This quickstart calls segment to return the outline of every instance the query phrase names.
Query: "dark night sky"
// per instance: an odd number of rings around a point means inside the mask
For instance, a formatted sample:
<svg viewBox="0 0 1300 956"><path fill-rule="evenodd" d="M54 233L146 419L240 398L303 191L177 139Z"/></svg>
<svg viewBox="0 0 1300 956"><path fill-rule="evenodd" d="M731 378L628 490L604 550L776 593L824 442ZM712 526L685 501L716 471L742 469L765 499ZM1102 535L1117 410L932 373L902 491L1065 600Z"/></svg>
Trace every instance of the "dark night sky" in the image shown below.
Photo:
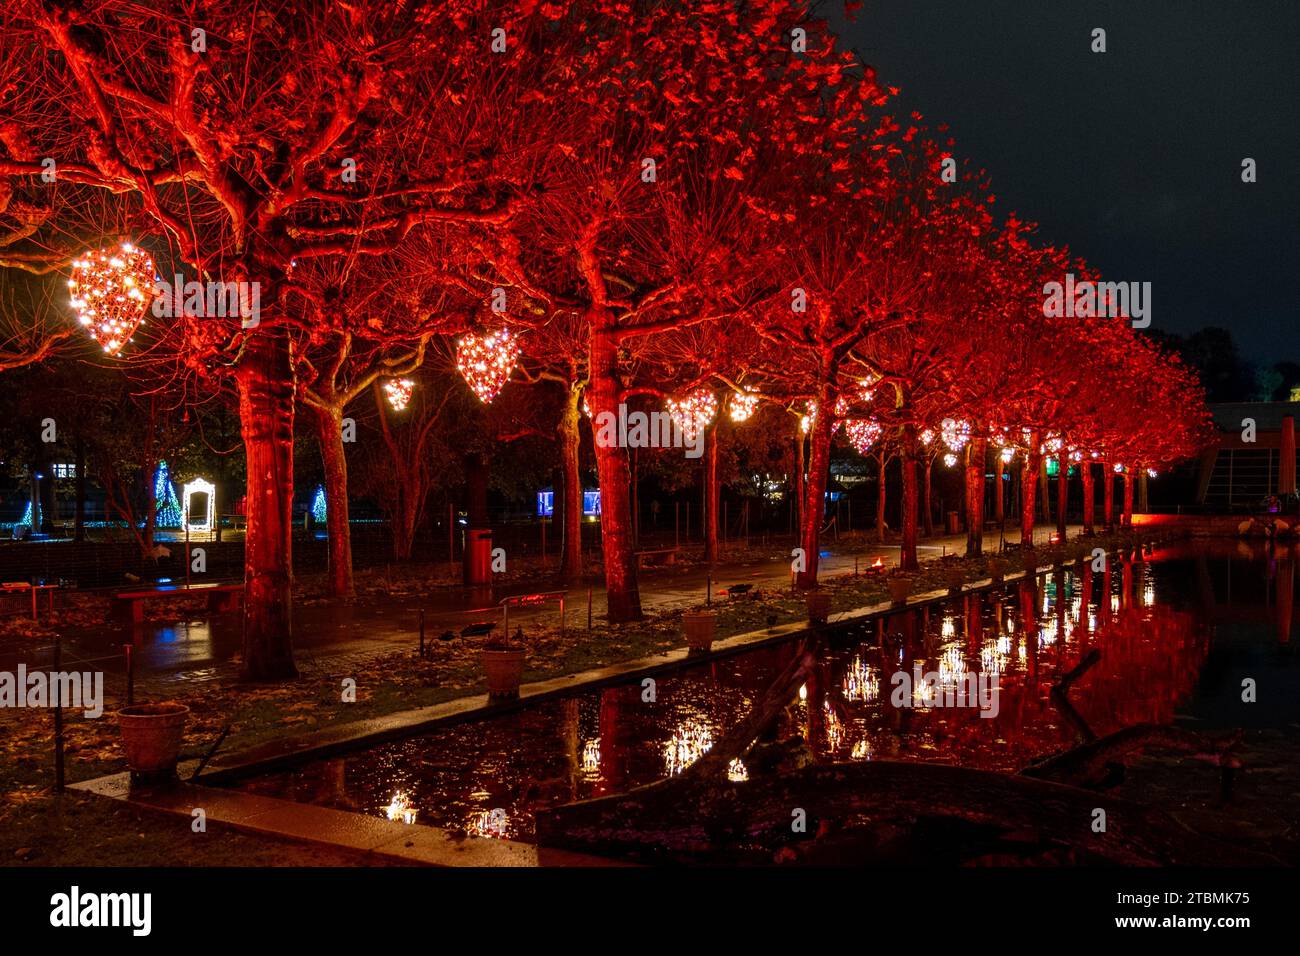
<svg viewBox="0 0 1300 956"><path fill-rule="evenodd" d="M1300 358L1300 57L1300 4L1289 0L1117 0L1113 3L1049 0L867 0L855 23L839 26L839 33L878 71L881 84L902 87L902 107L921 111L930 123L950 122L958 153L990 171L1002 214L1013 210L1039 225L1042 238L1069 246L1115 281L1152 281L1152 327L1183 334L1211 324L1230 328L1246 358L1269 362ZM1244 185L1240 178L1243 157L1256 159L1258 182ZM1107 29L1107 53L1090 52L1092 28ZM842 3L832 1L824 12L841 25Z"/></svg>

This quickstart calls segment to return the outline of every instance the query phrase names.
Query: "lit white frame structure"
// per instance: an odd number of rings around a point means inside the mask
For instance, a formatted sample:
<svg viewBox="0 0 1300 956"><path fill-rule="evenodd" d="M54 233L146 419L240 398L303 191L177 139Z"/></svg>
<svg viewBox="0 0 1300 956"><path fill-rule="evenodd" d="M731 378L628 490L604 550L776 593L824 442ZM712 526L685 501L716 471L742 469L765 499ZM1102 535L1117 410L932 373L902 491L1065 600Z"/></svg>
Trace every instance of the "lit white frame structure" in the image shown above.
<svg viewBox="0 0 1300 956"><path fill-rule="evenodd" d="M215 528L215 485L201 478L183 484L183 502L182 525L187 533L211 533ZM206 520L202 523L194 522L191 519L191 499L193 495L199 493L207 494Z"/></svg>

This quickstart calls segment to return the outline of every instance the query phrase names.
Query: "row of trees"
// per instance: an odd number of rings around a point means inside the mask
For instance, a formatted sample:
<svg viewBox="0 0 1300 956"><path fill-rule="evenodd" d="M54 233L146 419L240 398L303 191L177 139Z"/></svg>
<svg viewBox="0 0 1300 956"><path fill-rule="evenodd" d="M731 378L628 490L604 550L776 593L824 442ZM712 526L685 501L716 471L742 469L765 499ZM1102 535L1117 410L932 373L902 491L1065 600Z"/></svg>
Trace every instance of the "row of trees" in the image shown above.
<svg viewBox="0 0 1300 956"><path fill-rule="evenodd" d="M40 273L65 271L75 255L126 236L149 252L161 275L256 285L262 309L257 317L183 313L145 322L120 359L197 398L232 390L243 437L249 489L243 669L252 680L292 677L290 528L295 410L310 408L326 456L336 590L347 593L346 455L337 438L346 406L380 381L421 366L427 349L461 336L511 329L524 350L519 375L563 392L555 434L564 460L565 570L576 573L581 413L612 414L628 399L749 388L810 421L800 538L810 560L800 583L812 587L832 440L841 421L871 422L902 463L904 567L916 565L918 474L925 432L959 420L973 471L989 445L1021 449L1031 475L1041 454L1084 455L1131 469L1158 465L1192 452L1201 422L1195 382L1182 365L1137 338L1122 318L1044 318L1043 284L1095 275L1066 251L1034 244L1029 224L993 217L993 192L981 172L956 160L943 130L891 110L892 94L811 15L805 0L756 0L748 4L558 0L501 6L484 0L277 7L241 0L154 9L119 0L82 7L17 0L0 11L0 266ZM639 617L627 448L596 442L605 578L613 621Z"/></svg>

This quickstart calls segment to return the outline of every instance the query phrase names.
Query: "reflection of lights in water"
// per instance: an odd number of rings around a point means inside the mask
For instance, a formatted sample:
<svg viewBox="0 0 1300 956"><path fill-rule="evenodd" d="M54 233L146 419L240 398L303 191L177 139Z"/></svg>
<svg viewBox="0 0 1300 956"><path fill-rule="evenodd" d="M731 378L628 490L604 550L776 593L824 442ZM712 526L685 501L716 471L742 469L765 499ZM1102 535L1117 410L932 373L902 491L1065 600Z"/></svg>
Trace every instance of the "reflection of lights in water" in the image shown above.
<svg viewBox="0 0 1300 956"><path fill-rule="evenodd" d="M1017 645L1017 656L1020 660L1024 660L1026 656L1026 641L1022 638Z"/></svg>
<svg viewBox="0 0 1300 956"><path fill-rule="evenodd" d="M1009 638L1002 636L996 640L985 645L981 650L981 669L994 674L1000 674L1004 672L1011 647Z"/></svg>
<svg viewBox="0 0 1300 956"><path fill-rule="evenodd" d="M1070 607L1070 615L1073 621L1077 623L1081 618L1083 610L1083 606L1082 597L1072 599Z"/></svg>
<svg viewBox="0 0 1300 956"><path fill-rule="evenodd" d="M1097 626L1097 621L1095 613L1089 611L1088 615L1088 625L1090 630L1095 630Z"/></svg>
<svg viewBox="0 0 1300 956"><path fill-rule="evenodd" d="M1143 603L1149 605L1154 604L1155 600L1155 589L1153 583L1149 581L1144 584L1143 591Z"/></svg>
<svg viewBox="0 0 1300 956"><path fill-rule="evenodd" d="M1008 617L1006 624L1006 629L1009 634L1014 634L1016 625L1014 618Z"/></svg>
<svg viewBox="0 0 1300 956"><path fill-rule="evenodd" d="M409 799L404 792L399 791L394 794L390 803L385 809L387 819L391 821L400 820L407 824L413 824L417 814L417 810L411 806Z"/></svg>
<svg viewBox="0 0 1300 956"><path fill-rule="evenodd" d="M799 698L802 702L807 700L807 685L805 684L800 686L799 691Z"/></svg>
<svg viewBox="0 0 1300 956"><path fill-rule="evenodd" d="M964 656L959 647L950 647L943 654L939 661L938 671L941 684L945 687L955 686L960 683L966 671Z"/></svg>
<svg viewBox="0 0 1300 956"><path fill-rule="evenodd" d="M842 723L832 707L829 701L825 701L823 706L826 737L829 750L833 751L838 750L843 741L844 733Z"/></svg>
<svg viewBox="0 0 1300 956"><path fill-rule="evenodd" d="M508 832L508 815L503 808L495 808L489 811L483 811L472 814L466 828L469 833L474 836L504 839Z"/></svg>
<svg viewBox="0 0 1300 956"><path fill-rule="evenodd" d="M730 762L728 769L728 779L732 782L744 782L748 780L747 770L741 759L737 757Z"/></svg>
<svg viewBox="0 0 1300 956"><path fill-rule="evenodd" d="M598 774L601 755L600 746L600 737L585 742L582 755L582 772L589 775Z"/></svg>
<svg viewBox="0 0 1300 956"><path fill-rule="evenodd" d="M707 726L693 719L689 719L675 730L666 743L664 752L667 771L670 776L680 773L692 764L711 748L714 742L712 732Z"/></svg>
<svg viewBox="0 0 1300 956"><path fill-rule="evenodd" d="M1118 595L1111 595L1111 613L1117 613L1120 608L1120 599Z"/></svg>
<svg viewBox="0 0 1300 956"><path fill-rule="evenodd" d="M856 742L852 748L851 757L856 760L869 760L872 756L872 750L870 744L865 738Z"/></svg>
<svg viewBox="0 0 1300 956"><path fill-rule="evenodd" d="M843 680L843 698L850 702L873 703L879 698L879 681L868 664L863 661L860 656L855 655L851 661Z"/></svg>
<svg viewBox="0 0 1300 956"><path fill-rule="evenodd" d="M1045 621L1040 631L1039 636L1039 647L1048 647L1055 644L1059 636L1059 624L1055 617Z"/></svg>
<svg viewBox="0 0 1300 956"><path fill-rule="evenodd" d="M954 638L956 634L955 621L951 615L945 615L942 621L941 630L941 636L945 639L950 639Z"/></svg>

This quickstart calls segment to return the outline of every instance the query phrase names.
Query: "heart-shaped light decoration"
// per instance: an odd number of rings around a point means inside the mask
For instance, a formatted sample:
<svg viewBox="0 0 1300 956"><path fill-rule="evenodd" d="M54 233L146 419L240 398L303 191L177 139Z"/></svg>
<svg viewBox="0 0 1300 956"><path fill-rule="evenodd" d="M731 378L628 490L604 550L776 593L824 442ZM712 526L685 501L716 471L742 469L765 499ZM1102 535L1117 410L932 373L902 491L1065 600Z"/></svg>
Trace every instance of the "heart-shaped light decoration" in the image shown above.
<svg viewBox="0 0 1300 956"><path fill-rule="evenodd" d="M403 411L409 403L413 390L414 382L408 379L394 379L386 382L383 387L387 400L394 411Z"/></svg>
<svg viewBox="0 0 1300 956"><path fill-rule="evenodd" d="M956 452L961 451L970 439L971 433L970 425L967 421L952 419L944 419L941 425L941 433L943 442L951 451Z"/></svg>
<svg viewBox="0 0 1300 956"><path fill-rule="evenodd" d="M731 420L736 423L741 423L751 418L759 405L759 395L747 386L745 389L736 391L732 394L729 405L729 412Z"/></svg>
<svg viewBox="0 0 1300 956"><path fill-rule="evenodd" d="M880 425L876 422L868 419L852 419L845 423L846 433L851 444L859 454L866 455L879 438L882 430Z"/></svg>
<svg viewBox="0 0 1300 956"><path fill-rule="evenodd" d="M518 360L520 352L518 345L507 329L484 335L470 333L459 339L456 348L456 358L458 369L471 389L482 402L491 403L507 382Z"/></svg>
<svg viewBox="0 0 1300 956"><path fill-rule="evenodd" d="M152 260L146 252L124 241L118 248L104 248L96 252L88 252L72 263L72 276L68 281L71 304L76 311L80 322L108 355L116 355L132 337L153 297L157 277Z"/></svg>
<svg viewBox="0 0 1300 956"><path fill-rule="evenodd" d="M718 402L713 392L705 388L700 388L681 399L669 399L667 403L669 414L680 430L686 442L693 443L697 435L712 423L717 412Z"/></svg>

